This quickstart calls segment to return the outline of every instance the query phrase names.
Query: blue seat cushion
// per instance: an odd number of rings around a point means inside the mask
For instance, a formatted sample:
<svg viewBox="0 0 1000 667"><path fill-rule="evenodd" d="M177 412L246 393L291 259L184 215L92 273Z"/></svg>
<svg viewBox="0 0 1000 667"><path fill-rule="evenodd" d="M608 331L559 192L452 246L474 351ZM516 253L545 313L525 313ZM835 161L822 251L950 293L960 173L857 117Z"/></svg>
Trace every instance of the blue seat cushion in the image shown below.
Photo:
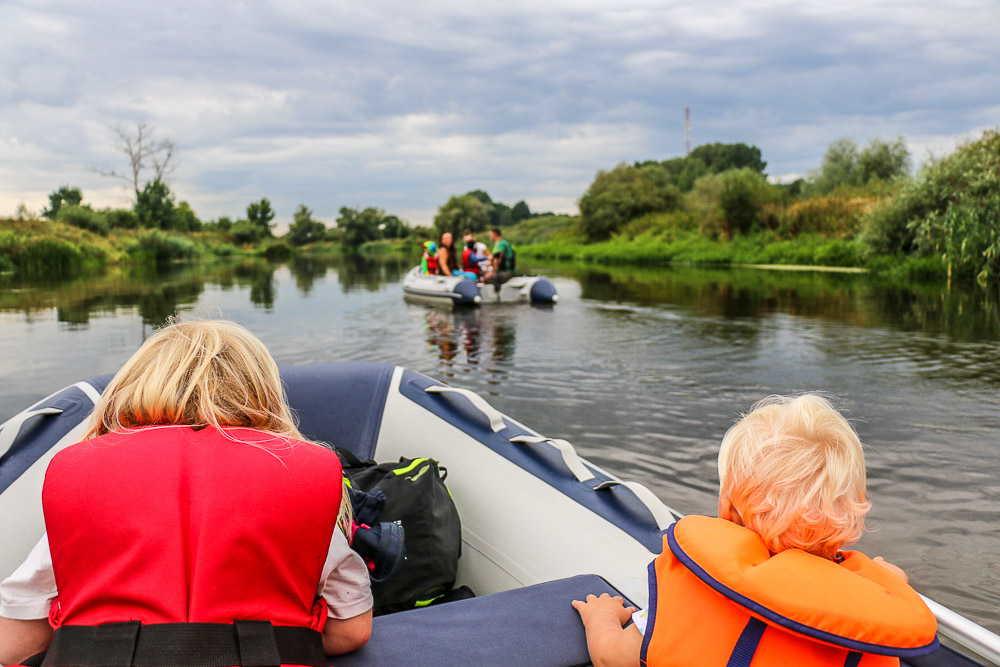
<svg viewBox="0 0 1000 667"><path fill-rule="evenodd" d="M578 614L571 606L572 599L585 599L587 594L622 594L597 575L581 575L574 577L484 596L375 618L371 638L366 646L351 654L330 658L329 664L344 667L403 665L410 667L527 666L565 667L590 664L584 629Z"/></svg>

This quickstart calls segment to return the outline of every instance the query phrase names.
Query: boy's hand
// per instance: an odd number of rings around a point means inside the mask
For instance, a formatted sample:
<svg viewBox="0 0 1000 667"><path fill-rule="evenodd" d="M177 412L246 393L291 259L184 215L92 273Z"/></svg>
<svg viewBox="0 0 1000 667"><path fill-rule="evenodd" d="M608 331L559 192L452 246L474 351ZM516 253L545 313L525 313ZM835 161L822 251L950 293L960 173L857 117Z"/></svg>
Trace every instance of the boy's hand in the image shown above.
<svg viewBox="0 0 1000 667"><path fill-rule="evenodd" d="M903 569L887 561L881 556L874 557L872 561L878 564L901 579L908 584L908 577Z"/></svg>
<svg viewBox="0 0 1000 667"><path fill-rule="evenodd" d="M574 600L571 605L578 611L585 626L595 616L606 612L612 614L618 621L620 628L628 621L636 610L633 606L625 608L623 598L617 596L613 597L605 593L598 597L594 595L588 595L585 601Z"/></svg>

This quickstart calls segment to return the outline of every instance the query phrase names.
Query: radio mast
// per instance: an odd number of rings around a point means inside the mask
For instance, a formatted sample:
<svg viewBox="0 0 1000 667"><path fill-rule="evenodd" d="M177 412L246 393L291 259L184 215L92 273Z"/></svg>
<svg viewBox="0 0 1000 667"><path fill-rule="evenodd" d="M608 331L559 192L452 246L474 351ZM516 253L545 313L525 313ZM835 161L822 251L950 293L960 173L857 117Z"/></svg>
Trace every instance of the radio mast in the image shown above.
<svg viewBox="0 0 1000 667"><path fill-rule="evenodd" d="M685 156L689 155L691 150L690 141L690 131L691 127L690 116L690 107L685 107L684 135Z"/></svg>

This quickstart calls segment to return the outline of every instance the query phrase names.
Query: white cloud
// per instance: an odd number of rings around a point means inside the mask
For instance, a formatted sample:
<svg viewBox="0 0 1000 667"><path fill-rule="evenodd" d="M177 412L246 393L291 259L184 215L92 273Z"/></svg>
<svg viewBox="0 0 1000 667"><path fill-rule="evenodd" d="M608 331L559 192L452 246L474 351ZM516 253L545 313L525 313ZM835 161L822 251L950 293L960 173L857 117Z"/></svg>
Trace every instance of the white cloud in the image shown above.
<svg viewBox="0 0 1000 667"><path fill-rule="evenodd" d="M0 214L11 212L19 200L40 209L50 191L65 183L81 186L89 200L116 206L128 195L89 168L121 165L109 125L147 120L179 146L174 190L204 218L241 214L248 202L267 195L285 219L301 201L328 218L342 205L378 205L425 223L449 195L481 187L503 202L526 199L533 208L571 210L597 170L631 160L672 157L682 152L684 106L693 108L693 143L742 141L760 146L771 174L797 175L817 166L828 143L839 137L905 136L918 162L926 150L946 150L958 135L996 123L1000 115L1000 48L994 34L1000 11L994 0L967 0L944 4L903 0L691 3L659 0L526 0L416 4L395 0L365 4L311 0L130 3L8 0L0 10Z"/></svg>

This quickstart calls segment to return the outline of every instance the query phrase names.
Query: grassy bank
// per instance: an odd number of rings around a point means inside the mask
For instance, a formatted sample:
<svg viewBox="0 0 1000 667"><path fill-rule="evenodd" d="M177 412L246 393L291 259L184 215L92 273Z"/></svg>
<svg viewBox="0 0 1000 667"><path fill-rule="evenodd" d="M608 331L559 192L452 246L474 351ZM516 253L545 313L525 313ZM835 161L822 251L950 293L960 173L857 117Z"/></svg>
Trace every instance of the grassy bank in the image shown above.
<svg viewBox="0 0 1000 667"><path fill-rule="evenodd" d="M40 219L28 220L0 219L0 271L31 277L63 277L108 266L125 265L161 265L182 260L245 255L286 256L291 252L287 245L275 239L251 245L236 245L226 233L214 231L186 232L140 229L113 229L102 233L57 221Z"/></svg>

